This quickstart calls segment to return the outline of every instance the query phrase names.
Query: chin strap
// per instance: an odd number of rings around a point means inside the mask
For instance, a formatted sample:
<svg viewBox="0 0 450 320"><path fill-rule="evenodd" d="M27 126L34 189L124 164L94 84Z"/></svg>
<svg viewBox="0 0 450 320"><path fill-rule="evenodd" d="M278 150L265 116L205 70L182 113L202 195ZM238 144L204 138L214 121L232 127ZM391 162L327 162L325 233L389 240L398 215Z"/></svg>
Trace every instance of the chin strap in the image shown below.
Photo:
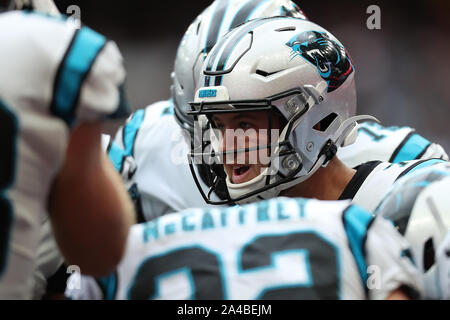
<svg viewBox="0 0 450 320"><path fill-rule="evenodd" d="M308 173L299 177L292 181L285 184L283 184L275 188L278 192L277 191L277 195L281 192L309 179L323 164L326 158L326 154L322 154L317 160L314 165Z"/></svg>
<svg viewBox="0 0 450 320"><path fill-rule="evenodd" d="M326 166L330 160L331 161L334 158L337 153L338 149L335 143L330 139L331 140L328 140L324 147L322 149L318 156L318 159L320 159L323 154L325 157L325 159L323 163L323 166Z"/></svg>

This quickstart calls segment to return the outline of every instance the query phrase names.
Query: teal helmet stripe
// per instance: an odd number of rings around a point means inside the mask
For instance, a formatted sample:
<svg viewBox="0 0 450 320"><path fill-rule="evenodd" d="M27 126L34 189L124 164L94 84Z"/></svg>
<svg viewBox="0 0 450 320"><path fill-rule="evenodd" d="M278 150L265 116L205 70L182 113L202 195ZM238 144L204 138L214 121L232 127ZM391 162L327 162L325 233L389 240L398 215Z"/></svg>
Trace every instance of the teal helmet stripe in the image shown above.
<svg viewBox="0 0 450 320"><path fill-rule="evenodd" d="M247 21L255 10L263 4L268 2L268 0L249 0L241 6L238 10L239 11L228 14L222 9L225 8L223 4L219 3L218 4L212 19L212 21L215 21L215 27L209 29L207 38L204 50L204 54L208 54L209 52L220 38L219 35L224 34L229 31L233 29L239 25ZM229 27L223 30L223 26L217 29L219 19L218 14L220 13L225 13L221 17L220 25L222 25L226 19L227 15L234 16L234 17L229 26ZM206 70L211 72L215 58L220 50L216 50L216 55L212 51L211 54L215 56L211 59L210 59ZM205 79L204 86L209 86L211 77L206 75Z"/></svg>
<svg viewBox="0 0 450 320"><path fill-rule="evenodd" d="M219 39L219 34L226 12L229 4L229 0L222 0L217 3L214 14L211 17L209 28L204 49L204 53L207 54L213 47Z"/></svg>
<svg viewBox="0 0 450 320"><path fill-rule="evenodd" d="M244 25L235 33L230 41L224 43L226 46L222 53L222 54L216 65L215 71L218 72L225 71L226 66L230 57L235 49L239 43L247 34L255 29L260 26L264 24L272 21L272 19L263 18L257 19L251 21ZM215 85L219 87L222 83L223 75L218 75L215 79Z"/></svg>
<svg viewBox="0 0 450 320"><path fill-rule="evenodd" d="M252 13L264 3L268 3L268 0L250 0L238 11L233 20L231 23L229 30L231 30L243 23L247 21L251 17Z"/></svg>

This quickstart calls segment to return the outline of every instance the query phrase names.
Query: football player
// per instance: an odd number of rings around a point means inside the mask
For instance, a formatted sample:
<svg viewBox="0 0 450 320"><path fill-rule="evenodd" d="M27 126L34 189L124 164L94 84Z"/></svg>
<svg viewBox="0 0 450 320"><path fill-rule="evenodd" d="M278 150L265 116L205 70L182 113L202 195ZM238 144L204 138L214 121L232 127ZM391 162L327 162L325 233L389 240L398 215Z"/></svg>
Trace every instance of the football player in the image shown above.
<svg viewBox="0 0 450 320"><path fill-rule="evenodd" d="M116 136L115 141L127 155L132 155L136 162L137 168L134 179L141 198L140 221L147 221L164 214L189 208L207 206L197 189L189 169L187 158L193 133L193 117L186 114L188 102L193 100L195 88L194 75L199 69L207 54L220 37L239 24L254 18L281 15L306 19L305 15L295 3L285 0L225 0L217 0L202 12L188 28L179 46L173 75L172 99L155 103L134 113ZM210 195L219 201L219 196L224 197L227 192L225 185L221 183L222 187L215 190L217 194ZM110 152L110 156L115 159L121 159L124 153L119 148Z"/></svg>
<svg viewBox="0 0 450 320"><path fill-rule="evenodd" d="M397 179L422 167L444 161L439 159L406 161L394 164L386 162L374 161L362 164L354 169L345 165L336 155L338 149L353 144L358 134L358 121L367 119L377 120L369 116L355 116L356 104L356 93L354 79L355 69L345 48L332 34L318 25L306 20L290 17L277 17L253 20L231 31L216 44L207 57L199 73L198 90L190 114L197 116L198 128L192 149L190 155L191 167L197 184L206 202L210 204L239 204L281 196L315 198L323 200L340 200L351 199L370 212L375 209L389 188ZM216 189L214 184L209 190L200 184L200 175L196 167L197 163L220 165L225 172L226 183L229 195L225 200L217 201L209 195ZM210 175L217 181L222 178L221 172L210 165Z"/></svg>
<svg viewBox="0 0 450 320"><path fill-rule="evenodd" d="M33 269L37 263L39 242L44 233L41 226L49 218L60 250L68 263L78 265L84 273L96 275L106 274L113 270L122 256L129 228L133 221L132 205L119 177L101 149L101 122L108 117L114 118L126 116L128 108L123 95L123 86L125 75L122 58L115 44L87 27L76 29L62 17L30 11L6 11L11 6L8 1L1 1L4 10L0 15L0 40L3 45L0 55L0 126L3 155L1 159L0 186L1 191L0 206L0 299L27 299L32 297ZM20 1L28 10L33 3L29 1Z"/></svg>
<svg viewBox="0 0 450 320"><path fill-rule="evenodd" d="M130 234L126 253L116 272L107 277L96 279L76 274L71 276L66 294L70 299L136 299L140 300L155 299L230 299L234 300L273 299L396 299L419 298L422 288L419 273L405 253L410 247L388 220L380 216L376 217L347 201L333 202L300 199L278 198L238 207L194 209L164 216L149 222L133 226Z"/></svg>
<svg viewBox="0 0 450 320"><path fill-rule="evenodd" d="M425 168L399 180L383 201L375 213L391 219L399 231L408 241L411 245L409 256L415 263L423 275L425 293L425 297L429 299L450 299L450 212L450 199L447 194L450 189L450 164L440 164L429 168Z"/></svg>
<svg viewBox="0 0 450 320"><path fill-rule="evenodd" d="M115 141L127 154L134 156L138 166L135 177L136 183L133 190L133 195L141 194L141 206L138 204L140 221L150 220L163 214L192 207L203 207L208 205L197 191L186 161L191 142L194 136L194 118L187 112L191 110L189 102L194 100L197 75L207 54L218 40L230 30L246 21L260 17L276 16L281 15L307 19L306 15L292 2L275 0L268 1L256 0L239 1L216 0L197 17L187 30L178 48L172 80L172 96L170 100L156 103L134 113L123 128L118 132ZM355 144L339 149L337 154L344 164L352 168L372 160L387 161L397 163L409 160L436 158L449 159L442 148L419 135L411 128L385 128L374 122L367 122L360 125ZM222 168L215 165L213 169L217 174L211 175L209 166L197 164L200 177L197 182L204 188L215 186L211 196L215 201L228 198L228 193ZM109 154L115 159L123 159L123 152L118 148L114 150ZM355 114L356 103L350 113Z"/></svg>

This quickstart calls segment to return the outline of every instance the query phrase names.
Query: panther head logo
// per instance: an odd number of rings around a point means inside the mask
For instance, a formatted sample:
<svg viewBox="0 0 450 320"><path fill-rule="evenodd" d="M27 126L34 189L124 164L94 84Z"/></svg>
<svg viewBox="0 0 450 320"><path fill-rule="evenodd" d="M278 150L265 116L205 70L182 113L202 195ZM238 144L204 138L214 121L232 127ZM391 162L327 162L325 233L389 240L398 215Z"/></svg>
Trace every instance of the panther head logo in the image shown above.
<svg viewBox="0 0 450 320"><path fill-rule="evenodd" d="M354 70L354 68L350 60L349 56L344 47L332 39L327 33L315 31L305 31L295 36L288 41L286 45L292 48L292 60L296 57L301 56L312 64L316 66L320 75L328 84L328 92L332 92L340 87Z"/></svg>

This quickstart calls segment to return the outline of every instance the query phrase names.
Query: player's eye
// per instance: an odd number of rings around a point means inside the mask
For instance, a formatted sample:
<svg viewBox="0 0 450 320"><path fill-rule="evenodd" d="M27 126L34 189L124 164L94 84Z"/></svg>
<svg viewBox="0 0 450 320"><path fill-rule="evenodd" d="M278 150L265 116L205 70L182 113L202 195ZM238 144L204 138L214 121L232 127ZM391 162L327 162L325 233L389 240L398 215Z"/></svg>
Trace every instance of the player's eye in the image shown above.
<svg viewBox="0 0 450 320"><path fill-rule="evenodd" d="M239 128L245 130L252 128L253 128L253 125L250 123L245 121L241 121L240 123L239 121Z"/></svg>

